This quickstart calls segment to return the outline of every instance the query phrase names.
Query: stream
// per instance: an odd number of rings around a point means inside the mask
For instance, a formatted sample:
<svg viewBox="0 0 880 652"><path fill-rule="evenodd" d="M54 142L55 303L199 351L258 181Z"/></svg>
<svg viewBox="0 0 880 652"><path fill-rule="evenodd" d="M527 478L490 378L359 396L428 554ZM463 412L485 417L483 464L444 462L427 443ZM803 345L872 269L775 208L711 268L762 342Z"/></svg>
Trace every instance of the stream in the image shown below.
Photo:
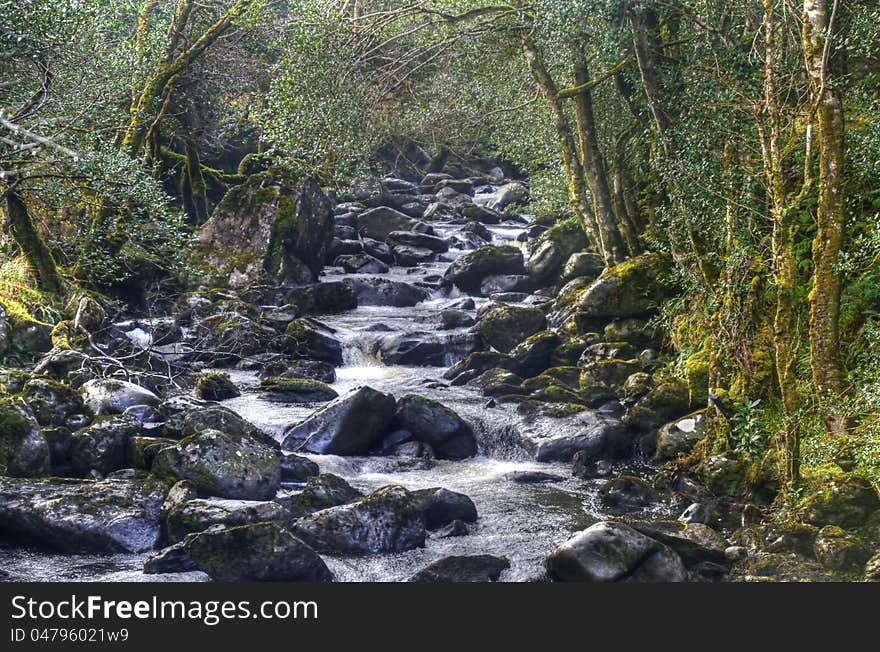
<svg viewBox="0 0 880 652"><path fill-rule="evenodd" d="M433 291L431 298L414 307L363 306L344 313L316 315L344 345L344 362L332 387L341 395L362 384L399 398L411 392L439 401L473 424L479 443L479 455L463 461L436 461L432 466L412 457L343 457L328 455L306 455L320 466L321 472L337 474L365 493L392 483L411 489L442 487L468 495L475 503L480 517L467 535L449 538L427 537L426 547L401 553L363 556L323 556L338 581L403 581L433 561L449 555L491 554L508 558L512 567L502 573L501 581L527 581L541 577L544 559L554 547L593 523L607 517L595 497L602 482L571 478L570 464L538 463L520 443L523 431L549 435L565 425L565 421L546 417L521 418L511 402L487 407L488 399L469 386L451 386L441 378L447 367L387 366L370 353L377 338L391 335L430 332L432 337L454 338L468 329L438 330L440 311L463 296L456 291ZM4 565L16 575L30 580L75 581L126 581L205 580L203 574L145 575L140 571L146 555L62 555L18 547L0 551L8 560ZM243 395L222 403L280 440L286 427L305 419L318 405L298 405L270 402L261 397L257 372L233 370L230 374ZM392 267L382 278L413 283L443 273L453 259L466 251L452 249L438 261L411 268ZM521 245L516 239L529 225L505 223L489 227L495 244ZM539 471L561 477L557 480L538 484L515 483L510 476L521 471ZM331 266L321 279L327 281L370 275L351 275ZM436 234L447 238L461 226L432 222ZM472 316L487 299L473 296L476 308L466 311ZM452 349L444 362L451 366L460 358Z"/></svg>

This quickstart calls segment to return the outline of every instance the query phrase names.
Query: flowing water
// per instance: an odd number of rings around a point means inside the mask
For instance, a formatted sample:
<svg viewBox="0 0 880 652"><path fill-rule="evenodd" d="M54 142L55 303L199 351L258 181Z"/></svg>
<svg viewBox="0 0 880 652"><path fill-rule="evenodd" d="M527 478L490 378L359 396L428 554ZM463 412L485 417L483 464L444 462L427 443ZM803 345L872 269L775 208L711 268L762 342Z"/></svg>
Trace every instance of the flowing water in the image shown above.
<svg viewBox="0 0 880 652"><path fill-rule="evenodd" d="M451 555L492 554L509 558L512 567L500 576L504 581L521 581L540 577L546 554L573 534L607 515L596 502L597 482L571 478L569 465L536 463L522 441L558 433L566 420L520 417L511 403L487 407L487 399L468 386L450 387L441 379L446 367L386 366L371 354L373 342L390 334L430 333L434 337L453 338L465 331L438 331L440 310L462 296L438 292L415 307L362 306L347 313L315 316L332 329L344 345L344 366L338 369L334 388L341 395L362 384L398 397L413 392L444 403L473 425L478 435L480 454L465 461L438 461L429 468L420 460L395 457L348 457L309 455L324 473L335 473L365 492L393 483L412 489L442 487L468 495L475 503L480 517L467 535L448 538L429 537L424 548L397 554L324 557L339 581L402 581L436 559ZM167 579L204 580L200 573L167 576L143 575L141 569L145 555L55 555L18 548L8 551L7 569L16 576L34 580L75 581L79 580L148 581ZM285 429L307 417L321 405L294 405L269 402L261 398L255 372L232 371L232 378L243 390L242 396L223 403L279 439ZM454 258L466 252L452 249L442 260L412 268L393 268L381 277L411 283L442 273ZM525 227L519 223L490 226L495 244L515 244ZM509 476L517 471L541 471L561 477L556 481L539 484L515 483ZM323 280L338 280L352 277L330 267ZM458 226L434 225L437 235L452 236ZM452 365L458 358L451 352L445 363ZM477 309L486 299L474 297Z"/></svg>

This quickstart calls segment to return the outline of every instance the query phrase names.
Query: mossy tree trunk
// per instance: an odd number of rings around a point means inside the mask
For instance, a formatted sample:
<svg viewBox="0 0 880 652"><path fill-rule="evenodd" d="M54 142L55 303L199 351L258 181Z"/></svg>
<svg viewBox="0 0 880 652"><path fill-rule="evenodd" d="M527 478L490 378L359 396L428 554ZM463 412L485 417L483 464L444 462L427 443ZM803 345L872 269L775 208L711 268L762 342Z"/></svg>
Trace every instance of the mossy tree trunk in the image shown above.
<svg viewBox="0 0 880 652"><path fill-rule="evenodd" d="M41 237L30 215L26 203L15 188L8 188L3 196L4 226L21 251L41 290L54 294L61 294L63 287L62 282L53 256Z"/></svg>
<svg viewBox="0 0 880 652"><path fill-rule="evenodd" d="M546 67L543 58L534 43L528 37L522 40L522 50L525 61L547 105L553 120L555 133L560 146L569 199L573 210L590 242L608 264L608 260L587 195L587 186L574 135L562 101L559 97L557 86Z"/></svg>
<svg viewBox="0 0 880 652"><path fill-rule="evenodd" d="M582 166L590 190L593 212L606 254L606 264L616 264L622 262L628 257L629 253L617 224L611 192L606 173L604 160L599 146L593 109L592 93L589 88L590 74L585 58L580 58L575 67L574 84L578 87L586 87L574 99L574 111L579 140Z"/></svg>
<svg viewBox="0 0 880 652"><path fill-rule="evenodd" d="M800 435L797 412L799 406L795 373L795 365L799 342L799 318L797 302L797 265L794 249L796 226L794 216L808 187L809 179L805 178L799 194L793 197L787 189L789 173L784 165L780 142L782 116L778 102L776 85L777 41L774 0L761 0L764 11L764 65L763 98L758 122L772 227L772 270L776 296L772 326L771 349L783 411L783 425L777 446L783 458L785 480L789 487L796 487L800 478Z"/></svg>
<svg viewBox="0 0 880 652"><path fill-rule="evenodd" d="M843 239L845 215L843 196L845 155L844 144L844 119L841 98L829 73L829 49L834 27L827 0L805 0L803 7L803 27L802 36L806 67L809 74L818 130L818 145L819 179L816 224L817 229L812 251L813 271L812 286L809 296L810 309L809 330L812 378L825 422L832 434L843 434L846 429L846 415L840 408L840 400L845 388L839 348L839 324L841 284L837 269Z"/></svg>

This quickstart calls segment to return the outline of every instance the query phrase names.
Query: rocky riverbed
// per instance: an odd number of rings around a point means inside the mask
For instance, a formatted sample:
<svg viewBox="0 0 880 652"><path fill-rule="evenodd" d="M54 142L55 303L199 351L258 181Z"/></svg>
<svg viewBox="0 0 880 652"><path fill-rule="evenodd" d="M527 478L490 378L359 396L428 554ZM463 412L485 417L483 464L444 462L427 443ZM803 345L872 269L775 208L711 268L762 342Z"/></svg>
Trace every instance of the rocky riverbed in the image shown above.
<svg viewBox="0 0 880 652"><path fill-rule="evenodd" d="M704 437L705 365L693 364L682 379L659 373L666 358L663 336L651 321L659 302L675 290L663 284L664 257L649 253L610 270L589 251L578 227L563 222L548 229L523 213L529 187L493 170L465 180L434 173L418 181L380 178L335 201L309 180L289 192L265 175L225 199L199 233L200 253L212 261L205 285L159 305L159 314L111 314L91 298L82 298L72 319L24 340L35 366L3 370L0 443L0 572L12 580L67 580L606 581L715 581L732 578L831 579L872 572L870 533L857 536L841 527L880 528L879 501L873 488L850 481L832 496L817 497L810 526L761 525L760 507L776 490L768 479L765 495L742 495L736 458L711 456L697 478L656 472L662 463L688 453Z"/></svg>

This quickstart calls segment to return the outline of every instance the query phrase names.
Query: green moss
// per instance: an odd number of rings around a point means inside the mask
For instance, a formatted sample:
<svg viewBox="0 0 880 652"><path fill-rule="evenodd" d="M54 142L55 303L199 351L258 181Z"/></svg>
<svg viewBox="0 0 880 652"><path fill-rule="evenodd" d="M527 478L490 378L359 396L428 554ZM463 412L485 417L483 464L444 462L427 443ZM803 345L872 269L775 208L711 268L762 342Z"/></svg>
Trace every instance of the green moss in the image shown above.
<svg viewBox="0 0 880 652"><path fill-rule="evenodd" d="M268 274L273 275L277 273L282 261L284 242L293 240L296 236L297 224L295 199L288 194L280 194L277 199L278 203L274 222L272 226L268 251L263 267Z"/></svg>
<svg viewBox="0 0 880 652"><path fill-rule="evenodd" d="M688 357L684 364L685 376L688 386L690 405L694 407L705 404L708 399L709 365L709 351L702 349Z"/></svg>
<svg viewBox="0 0 880 652"><path fill-rule="evenodd" d="M537 393L534 397L547 402L569 404L584 405L583 399L576 393L557 385L550 385Z"/></svg>
<svg viewBox="0 0 880 652"><path fill-rule="evenodd" d="M202 398L213 401L223 400L240 396L240 393L232 381L229 374L217 372L207 372L200 375L196 382L195 389L195 393Z"/></svg>
<svg viewBox="0 0 880 652"><path fill-rule="evenodd" d="M334 391L327 384L317 380L304 378L288 378L270 377L261 381L261 388L267 391L283 393L302 393L318 391Z"/></svg>

